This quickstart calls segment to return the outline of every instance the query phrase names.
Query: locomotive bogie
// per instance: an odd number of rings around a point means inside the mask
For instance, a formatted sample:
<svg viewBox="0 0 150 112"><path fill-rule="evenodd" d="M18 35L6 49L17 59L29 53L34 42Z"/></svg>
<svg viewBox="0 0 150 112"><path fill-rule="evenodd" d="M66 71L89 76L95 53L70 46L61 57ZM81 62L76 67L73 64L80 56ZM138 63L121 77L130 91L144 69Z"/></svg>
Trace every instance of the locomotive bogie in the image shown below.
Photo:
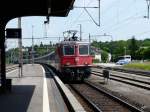
<svg viewBox="0 0 150 112"><path fill-rule="evenodd" d="M64 80L71 81L83 81L84 79L89 77L91 73L91 71L90 67L64 67L66 68L62 68L61 70L63 77Z"/></svg>

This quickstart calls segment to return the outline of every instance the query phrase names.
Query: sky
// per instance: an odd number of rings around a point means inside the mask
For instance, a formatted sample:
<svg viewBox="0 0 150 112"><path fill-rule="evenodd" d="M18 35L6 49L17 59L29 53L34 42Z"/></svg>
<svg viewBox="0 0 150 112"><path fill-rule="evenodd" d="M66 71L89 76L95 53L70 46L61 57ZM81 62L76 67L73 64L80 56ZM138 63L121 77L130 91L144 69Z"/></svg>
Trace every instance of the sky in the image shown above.
<svg viewBox="0 0 150 112"><path fill-rule="evenodd" d="M50 22L49 24L45 26L44 23L46 17L38 17L40 16L32 17L22 17L22 25L21 23L22 29L23 46L31 46L32 42L31 39L24 39L27 38L31 38L33 35L33 38L41 38L43 39L34 39L34 44L35 44L39 45L41 42L45 44L49 44L51 40L54 44L55 43L59 41L59 38L42 38L45 36L52 37L63 37L63 32L69 30L80 30L80 24L82 27L82 38L88 40L89 34L92 35L101 35L106 34L112 36L107 36L91 37L92 40L103 41L111 41L112 38L114 40L112 41L121 40L125 40L130 39L134 35L136 39L141 40L141 39L150 38L150 19L144 18L144 16L147 16L147 5L146 0L101 0L100 26L97 26L92 20L85 10L82 8L73 8L69 13L67 17L50 17ZM98 6L98 0L75 0L74 6L77 7L93 7ZM94 20L94 21L98 23L99 22L98 17L98 9L96 8L87 8L88 11ZM18 47L18 42L17 38L12 40L9 39L6 41L7 49L14 47ZM17 18L8 22L6 28L17 28L18 26Z"/></svg>

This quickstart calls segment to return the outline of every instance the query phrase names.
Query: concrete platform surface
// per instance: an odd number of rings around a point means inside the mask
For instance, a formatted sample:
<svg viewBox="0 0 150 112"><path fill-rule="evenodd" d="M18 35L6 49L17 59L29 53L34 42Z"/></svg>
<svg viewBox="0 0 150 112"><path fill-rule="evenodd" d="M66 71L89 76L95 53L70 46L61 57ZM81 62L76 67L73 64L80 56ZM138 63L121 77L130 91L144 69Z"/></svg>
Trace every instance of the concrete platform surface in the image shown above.
<svg viewBox="0 0 150 112"><path fill-rule="evenodd" d="M14 70L8 73L7 74L7 78L11 78L12 80L12 93L0 94L0 112L66 112L67 110L67 108L63 101L62 99L61 101L61 96L56 88L54 89L53 81L49 75L51 74L49 74L45 75L46 72L44 70L41 65L36 64L32 65L33 64L23 65L23 77L19 79L19 75L18 70ZM55 109L58 108L57 110ZM59 104L58 102L59 100ZM61 104L61 108L60 106Z"/></svg>

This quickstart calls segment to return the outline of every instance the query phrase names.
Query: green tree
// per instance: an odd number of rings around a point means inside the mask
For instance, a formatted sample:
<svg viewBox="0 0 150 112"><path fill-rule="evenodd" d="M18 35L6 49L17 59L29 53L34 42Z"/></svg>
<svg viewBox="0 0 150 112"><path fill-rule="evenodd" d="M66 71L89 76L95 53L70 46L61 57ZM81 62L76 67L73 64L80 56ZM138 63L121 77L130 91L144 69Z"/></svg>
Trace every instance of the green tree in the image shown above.
<svg viewBox="0 0 150 112"><path fill-rule="evenodd" d="M102 61L102 62L106 63L108 59L108 53L106 51L102 51L101 55Z"/></svg>
<svg viewBox="0 0 150 112"><path fill-rule="evenodd" d="M42 48L44 47L42 41L40 44L41 49Z"/></svg>
<svg viewBox="0 0 150 112"><path fill-rule="evenodd" d="M130 43L129 44L130 56L131 54L132 59L136 59L137 57L136 58L136 53L139 48L137 44L137 41L134 36L133 36Z"/></svg>
<svg viewBox="0 0 150 112"><path fill-rule="evenodd" d="M144 52L144 59L150 59L150 47L149 47L145 49Z"/></svg>
<svg viewBox="0 0 150 112"><path fill-rule="evenodd" d="M150 39L146 39L141 42L142 43L141 46L145 47L146 46L150 46Z"/></svg>
<svg viewBox="0 0 150 112"><path fill-rule="evenodd" d="M144 55L145 49L143 48L139 48L139 50L137 50L136 54L136 58L139 60L143 60L144 59Z"/></svg>

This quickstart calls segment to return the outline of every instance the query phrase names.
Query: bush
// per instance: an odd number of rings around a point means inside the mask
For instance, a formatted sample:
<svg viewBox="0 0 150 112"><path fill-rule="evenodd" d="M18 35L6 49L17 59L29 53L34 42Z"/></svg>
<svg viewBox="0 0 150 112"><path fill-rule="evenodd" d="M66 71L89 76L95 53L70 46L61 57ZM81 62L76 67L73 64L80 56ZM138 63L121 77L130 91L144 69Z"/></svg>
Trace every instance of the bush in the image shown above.
<svg viewBox="0 0 150 112"><path fill-rule="evenodd" d="M104 50L101 54L102 62L106 63L108 59L108 53L105 51Z"/></svg>
<svg viewBox="0 0 150 112"><path fill-rule="evenodd" d="M93 63L99 63L100 62L99 59L93 59Z"/></svg>

